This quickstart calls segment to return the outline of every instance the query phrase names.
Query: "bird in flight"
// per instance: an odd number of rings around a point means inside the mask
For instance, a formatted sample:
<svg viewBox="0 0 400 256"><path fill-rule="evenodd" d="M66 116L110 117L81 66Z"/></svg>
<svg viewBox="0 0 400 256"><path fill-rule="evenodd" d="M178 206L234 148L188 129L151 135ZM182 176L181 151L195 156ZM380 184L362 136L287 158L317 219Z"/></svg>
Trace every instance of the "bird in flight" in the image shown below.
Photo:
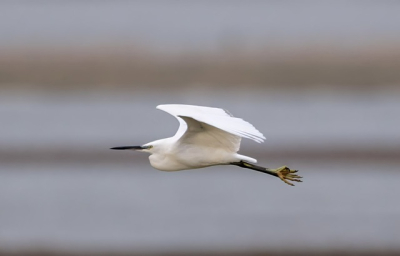
<svg viewBox="0 0 400 256"><path fill-rule="evenodd" d="M149 158L151 165L155 168L162 171L176 171L200 168L218 165L233 165L250 169L275 176L279 178L288 185L295 186L290 181L300 182L302 177L297 175L297 170L292 170L285 166L274 169L267 168L255 165L256 159L246 156L237 153L240 147L241 138L247 138L260 143L266 139L253 125L240 118L234 117L228 111L218 108L191 105L169 104L156 106L157 108L166 112L177 118L180 124L178 131L173 137L158 140L139 146L122 146L110 148L116 150L132 150L146 152L151 154Z"/></svg>

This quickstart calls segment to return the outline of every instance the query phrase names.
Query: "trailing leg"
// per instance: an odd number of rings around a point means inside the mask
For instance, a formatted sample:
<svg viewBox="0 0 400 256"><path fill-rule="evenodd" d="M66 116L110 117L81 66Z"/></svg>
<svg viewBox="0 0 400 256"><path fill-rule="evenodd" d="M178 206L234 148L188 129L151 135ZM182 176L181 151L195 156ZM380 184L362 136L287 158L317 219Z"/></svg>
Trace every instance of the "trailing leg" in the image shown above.
<svg viewBox="0 0 400 256"><path fill-rule="evenodd" d="M242 161L238 162L234 162L230 164L234 165L239 166L239 167L251 169L257 171L268 174L278 177L284 182L289 185L293 186L295 185L288 181L291 180L289 181L303 182L299 179L303 178L295 173L299 172L296 170L292 170L285 166L280 167L276 169L272 169L259 166L249 163Z"/></svg>

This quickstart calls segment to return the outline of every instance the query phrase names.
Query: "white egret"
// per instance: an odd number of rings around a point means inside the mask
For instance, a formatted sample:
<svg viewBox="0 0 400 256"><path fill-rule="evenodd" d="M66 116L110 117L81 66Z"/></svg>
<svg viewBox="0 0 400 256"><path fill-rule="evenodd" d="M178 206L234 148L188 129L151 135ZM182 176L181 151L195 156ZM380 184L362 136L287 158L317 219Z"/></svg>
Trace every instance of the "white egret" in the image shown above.
<svg viewBox="0 0 400 256"><path fill-rule="evenodd" d="M177 118L180 124L178 131L173 137L158 140L139 146L123 146L110 148L117 150L133 150L146 152L151 154L149 158L151 165L155 168L162 171L178 171L182 170L200 168L217 165L233 165L254 170L272 175L278 177L286 183L293 186L290 181L301 182L300 177L296 174L297 170L292 170L285 166L275 169L266 168L255 165L256 159L246 156L237 153L240 147L241 138L247 138L255 141L259 143L263 142L265 138L254 126L240 118L233 117L230 113L222 109L202 106L171 104L157 106L157 108L166 112Z"/></svg>

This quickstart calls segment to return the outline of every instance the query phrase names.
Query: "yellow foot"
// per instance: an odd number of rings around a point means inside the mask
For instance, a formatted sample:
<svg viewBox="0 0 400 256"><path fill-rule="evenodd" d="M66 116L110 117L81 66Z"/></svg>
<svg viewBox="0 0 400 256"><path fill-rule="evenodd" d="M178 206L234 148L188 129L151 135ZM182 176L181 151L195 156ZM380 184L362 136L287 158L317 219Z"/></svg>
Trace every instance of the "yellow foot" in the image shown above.
<svg viewBox="0 0 400 256"><path fill-rule="evenodd" d="M298 171L289 169L287 166L283 166L276 169L272 169L271 171L275 172L282 181L289 185L293 186L295 185L288 181L291 181L302 182L302 180L300 180L302 177L296 174Z"/></svg>

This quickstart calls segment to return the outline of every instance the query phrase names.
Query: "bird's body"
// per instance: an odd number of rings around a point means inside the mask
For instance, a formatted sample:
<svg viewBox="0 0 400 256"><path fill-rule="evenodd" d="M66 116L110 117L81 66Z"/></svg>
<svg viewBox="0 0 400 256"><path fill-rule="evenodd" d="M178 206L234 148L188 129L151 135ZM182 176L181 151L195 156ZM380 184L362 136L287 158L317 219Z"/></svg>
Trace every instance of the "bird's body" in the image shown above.
<svg viewBox="0 0 400 256"><path fill-rule="evenodd" d="M172 105L159 105L157 108L165 111L173 115L179 120L180 124L179 130L173 137L148 143L146 145L156 146L154 151L149 158L152 166L157 169L164 171L176 171L188 169L201 168L216 165L221 165L244 160L256 163L255 159L236 154L240 146L241 137L237 135L241 132L249 136L253 136L258 141L262 141L265 137L250 124L241 119L232 117L229 113L221 109L196 106L170 104ZM224 130L230 127L230 132L235 132L236 134L230 133ZM235 124L237 128L232 128Z"/></svg>
<svg viewBox="0 0 400 256"><path fill-rule="evenodd" d="M172 145L168 148L163 148L158 152L153 153L149 156L150 164L155 168L162 171L177 171L189 169L201 168L210 166L214 165L225 164L230 161L233 161L234 159L230 153L222 149L209 148L200 146L196 147L186 144L182 144L170 143L174 140L168 139L162 141L165 146Z"/></svg>
<svg viewBox="0 0 400 256"><path fill-rule="evenodd" d="M248 168L263 172L277 176L287 183L293 185L284 179L298 181L299 176L292 173L296 172L284 166L275 170L254 165L258 160L237 153L240 147L241 137L248 138L260 143L264 141L265 137L252 125L242 119L234 117L228 112L222 109L216 108L189 105L169 104L156 106L159 109L165 111L178 119L180 126L176 134L172 137L158 140L139 146L132 146L116 147L111 149L129 149L145 151L151 154L149 158L151 165L155 168L162 171L176 171L200 168L216 165L226 165L233 164L244 168Z"/></svg>
<svg viewBox="0 0 400 256"><path fill-rule="evenodd" d="M189 169L193 169L206 167L216 165L230 164L232 162L244 160L255 162L255 159L248 157L242 156L232 151L219 147L212 147L205 145L196 145L185 143L181 143L179 140L175 142L174 138L170 138L156 141L155 145L159 142L161 143L159 149L149 156L150 164L155 168L162 171L177 171Z"/></svg>

